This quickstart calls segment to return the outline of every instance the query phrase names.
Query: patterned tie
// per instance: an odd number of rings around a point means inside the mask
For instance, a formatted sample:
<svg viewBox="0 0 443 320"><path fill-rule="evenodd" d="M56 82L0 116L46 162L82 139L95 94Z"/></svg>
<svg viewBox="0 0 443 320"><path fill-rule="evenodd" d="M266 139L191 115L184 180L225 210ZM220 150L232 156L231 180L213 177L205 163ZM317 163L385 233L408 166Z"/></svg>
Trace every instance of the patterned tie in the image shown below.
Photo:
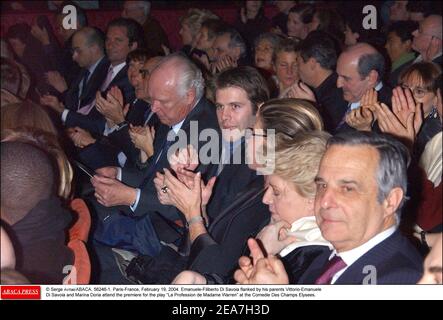
<svg viewBox="0 0 443 320"><path fill-rule="evenodd" d="M315 284L330 284L332 279L335 274L347 266L346 264L342 259L342 258L336 255L327 263L322 274L319 276L315 282Z"/></svg>
<svg viewBox="0 0 443 320"><path fill-rule="evenodd" d="M82 81L82 85L81 92L79 96L80 100L83 97L86 91L88 78L89 78L90 72L89 70L85 70L85 72Z"/></svg>
<svg viewBox="0 0 443 320"><path fill-rule="evenodd" d="M109 68L107 76L100 89L100 91L106 91L113 78L113 69L112 64Z"/></svg>

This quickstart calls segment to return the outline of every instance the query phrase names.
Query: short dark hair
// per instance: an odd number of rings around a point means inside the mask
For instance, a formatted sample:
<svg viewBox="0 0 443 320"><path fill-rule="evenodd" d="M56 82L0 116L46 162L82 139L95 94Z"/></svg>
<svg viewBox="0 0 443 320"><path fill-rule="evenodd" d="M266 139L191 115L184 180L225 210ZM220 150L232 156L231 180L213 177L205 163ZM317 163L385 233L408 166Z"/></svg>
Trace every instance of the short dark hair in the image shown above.
<svg viewBox="0 0 443 320"><path fill-rule="evenodd" d="M105 36L104 34L99 28L95 27L84 27L77 31L76 32L75 34L79 33L83 34L86 40L86 43L90 46L94 44L95 44L103 51L104 51L105 41Z"/></svg>
<svg viewBox="0 0 443 320"><path fill-rule="evenodd" d="M158 54L157 54L151 50L147 49L138 49L138 48L128 53L126 61L129 64L130 61L138 61L143 62L143 63L152 58L158 56Z"/></svg>
<svg viewBox="0 0 443 320"><path fill-rule="evenodd" d="M389 26L388 30L388 34L392 32L393 32L400 38L402 42L409 40L413 41L413 37L412 33L416 30L418 29L418 25L416 22L412 21L396 21Z"/></svg>
<svg viewBox="0 0 443 320"><path fill-rule="evenodd" d="M439 77L442 73L441 67L437 64L430 62L422 62L424 61L412 64L410 66L403 70L399 77L400 82L402 82L408 78L412 75L418 76L421 80L425 89L436 93L439 86L439 80L438 82Z"/></svg>
<svg viewBox="0 0 443 320"><path fill-rule="evenodd" d="M375 177L378 185L378 192L377 199L380 204L385 200L392 189L398 187L402 189L404 193L404 198L399 206L398 211L400 210L406 198L405 197L407 190L407 169L410 162L410 155L406 146L392 136L373 132L359 131L345 131L337 134L329 139L327 146L340 145L354 146L365 145L373 147L377 149L379 156L378 166Z"/></svg>
<svg viewBox="0 0 443 320"><path fill-rule="evenodd" d="M145 48L145 43L144 32L142 27L139 23L132 19L119 17L113 20L109 23L107 27L107 31L112 27L122 27L126 28L126 33L129 40L130 47L135 41L137 44L137 48Z"/></svg>
<svg viewBox="0 0 443 320"><path fill-rule="evenodd" d="M315 8L313 5L309 4L298 4L296 5L290 9L289 13L296 13L300 15L301 19L301 21L305 24L311 23L313 19L315 12Z"/></svg>
<svg viewBox="0 0 443 320"><path fill-rule="evenodd" d="M253 113L256 113L259 105L268 100L270 95L268 86L266 81L256 68L248 66L239 67L228 69L216 75L214 81L215 89L217 90L232 87L237 87L243 89L246 93L253 106Z"/></svg>
<svg viewBox="0 0 443 320"><path fill-rule="evenodd" d="M299 52L304 62L311 58L315 59L319 63L322 68L330 70L334 69L337 61L337 53L335 47L334 40L327 33L320 31L316 31L310 33L305 40L301 41L299 48Z"/></svg>
<svg viewBox="0 0 443 320"><path fill-rule="evenodd" d="M358 65L357 69L359 74L362 79L366 78L373 69L378 73L377 81L380 81L384 77L385 67L385 60L382 54L377 51L377 52L369 54L365 54L361 56L358 61Z"/></svg>
<svg viewBox="0 0 443 320"><path fill-rule="evenodd" d="M408 1L407 5L406 6L407 11L412 12L419 12L423 13L423 16L426 17L430 15L435 12L441 12L441 6L438 2L432 1L425 1L421 0L419 1Z"/></svg>
<svg viewBox="0 0 443 320"><path fill-rule="evenodd" d="M49 155L37 147L33 145L16 141L12 142L1 142L1 196L2 218L11 225L16 223L26 216L26 214L42 200L47 199L52 195L56 194L55 188L54 165Z"/></svg>

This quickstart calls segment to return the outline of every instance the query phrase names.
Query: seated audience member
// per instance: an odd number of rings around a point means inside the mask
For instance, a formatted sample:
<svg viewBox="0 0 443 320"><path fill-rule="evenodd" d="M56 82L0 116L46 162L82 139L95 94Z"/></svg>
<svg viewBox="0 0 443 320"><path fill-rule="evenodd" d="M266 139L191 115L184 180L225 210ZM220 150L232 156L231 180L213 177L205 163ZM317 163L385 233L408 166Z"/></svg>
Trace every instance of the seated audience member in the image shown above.
<svg viewBox="0 0 443 320"><path fill-rule="evenodd" d="M273 72L273 65L272 60L274 52L282 39L281 37L273 33L262 33L256 37L254 45L254 65L258 68L265 70L272 74Z"/></svg>
<svg viewBox="0 0 443 320"><path fill-rule="evenodd" d="M422 21L428 16L434 12L441 12L441 5L436 2L432 1L408 1L408 2L406 7L410 14L409 18L411 21L418 22L418 23Z"/></svg>
<svg viewBox="0 0 443 320"><path fill-rule="evenodd" d="M443 260L442 253L443 249L442 246L443 242L442 233L438 233L431 243L429 242L431 249L424 262L424 271L423 275L418 284L443 284Z"/></svg>
<svg viewBox="0 0 443 320"><path fill-rule="evenodd" d="M221 72L215 77L216 97L216 110L219 126L222 131L222 149L218 164L211 173L212 177L204 187L205 196L198 208L192 206L200 193L200 177L193 174L190 167L186 171L191 177L183 178L180 167L172 166L181 180L175 179L170 172L165 170L165 175L157 174L155 181L158 197L162 204L173 205L185 215L188 233L183 236L182 243L191 242L191 252L185 259L178 254L171 260L171 248L164 247L160 255L155 257L151 268L147 268L141 278L144 283L168 283L193 260L194 267L204 271L216 270L226 275L234 266L243 249L248 235L255 234L266 224L267 217L265 207L258 201L252 201L241 214L223 214L237 200L238 195L258 188L263 189L263 177L247 166L245 154L246 147L245 134L247 129L253 126L258 106L268 99L269 92L265 81L256 69L249 67L238 67ZM164 259L168 259L173 268L163 270L161 274L156 272L158 267L165 263ZM153 257L145 257L143 265Z"/></svg>
<svg viewBox="0 0 443 320"><path fill-rule="evenodd" d="M404 201L407 183L407 175L408 151L401 143L387 136L363 132L346 132L337 135L330 139L316 178L317 190L315 202L315 216L323 237L333 245L334 249L317 257L305 271L299 280L298 284L413 284L418 281L423 271L421 256L407 238L402 235L398 229L401 207ZM248 258L242 257L240 261L240 269L236 271L235 278L239 284L288 284L288 277L281 262L274 256L264 257L263 252L251 238L248 243L251 249L253 262ZM371 272L366 270L368 265L375 266ZM356 206L349 206L351 199ZM366 197L361 197L362 191Z"/></svg>
<svg viewBox="0 0 443 320"><path fill-rule="evenodd" d="M289 1L283 0L285 1L274 1L274 3L278 10L278 12L271 20L272 27L271 31L274 33L281 35L286 35L287 33L287 25L288 15L290 10L296 3L296 1Z"/></svg>
<svg viewBox="0 0 443 320"><path fill-rule="evenodd" d="M122 91L124 103L128 103L134 99L134 91L127 77L127 66L126 62L127 54L131 51L144 46L143 41L143 31L139 24L132 19L118 18L113 20L108 24L105 43L107 58L110 62L104 62L108 65L99 73L103 82L91 79L93 72L88 67L93 65L84 64L88 69L83 73L76 90L85 82L98 87L97 91L87 92L90 102L80 107L74 102L72 109L56 101L51 97L46 96L42 98L41 103L49 106L57 112L61 114L61 118L66 127L80 127L88 131L92 134L101 134L105 128L106 121L104 116L99 112L95 106L97 96L113 94L109 92L112 87L117 86ZM85 34L82 41L82 45L87 47L89 42ZM79 55L79 59L83 58L88 59L86 55ZM75 92L81 97L81 89ZM79 99L75 94L74 98ZM94 34L90 32L89 35Z"/></svg>
<svg viewBox="0 0 443 320"><path fill-rule="evenodd" d="M311 23L313 22L313 18L315 11L315 7L311 4L298 4L290 9L287 22L287 31L288 29L287 35L296 39L301 40L305 39L308 34L310 30Z"/></svg>
<svg viewBox="0 0 443 320"><path fill-rule="evenodd" d="M347 48L339 57L337 63L336 71L338 75L337 82L337 87L343 89L343 97L348 103L348 107L345 116L335 130L338 131L352 130L352 128L359 130L369 130L374 127L373 114L367 107L368 103L366 98L369 94L371 100L379 101L389 105L392 93L391 89L382 81L385 69L385 61L383 56L372 46L366 43L359 43L355 45Z"/></svg>
<svg viewBox="0 0 443 320"><path fill-rule="evenodd" d="M409 8L407 7L407 3L411 1L393 1L393 2L389 9L390 14L389 15L389 20L390 22L405 21L409 20L410 16Z"/></svg>
<svg viewBox="0 0 443 320"><path fill-rule="evenodd" d="M330 132L333 132L343 118L347 108L347 103L343 97L343 90L337 87L337 74L335 71L337 60L337 55L332 38L323 32L319 31L314 31L309 34L307 38L300 43L299 52L297 59L298 72L301 80L311 88L307 88L300 83L294 84L291 93L294 98L302 98L316 101L321 115L325 124L325 129ZM309 89L312 88L313 92Z"/></svg>
<svg viewBox="0 0 443 320"><path fill-rule="evenodd" d="M156 236L152 224L156 224L157 232L164 242L172 243L180 237L181 231L177 232L175 221L183 218L174 207L161 205L158 200L154 183L155 173L170 167L167 154L177 140L184 134L189 137L192 121L194 126L198 124L198 130L192 132L198 136L202 130L209 129L218 131L215 109L203 96L204 92L204 81L200 71L191 61L181 54L172 54L162 60L152 72L149 81L148 91L152 106L152 110L158 117L161 123L155 133L154 152L149 161L149 165L141 171L137 169L132 170L124 168L117 177L118 170L114 167L101 168L92 180L97 201L92 202L96 210L98 227L94 235L95 240L103 244L125 248L130 248L142 254L156 255L161 245L153 241L147 246L147 233L154 241ZM199 165L198 169L204 176L213 168L213 163ZM122 228L113 234L114 228ZM127 222L124 226L119 222L123 221ZM197 143L204 144L203 140ZM180 138L181 143L186 142Z"/></svg>
<svg viewBox="0 0 443 320"><path fill-rule="evenodd" d="M55 172L50 157L42 150L32 145L14 141L14 142L1 142L1 196L2 220L7 223L11 231L10 235L15 248L16 258L16 269L33 283L42 284L61 284L66 274L64 274L66 267L73 264L73 254L65 245L65 231L71 220L70 212L63 208L56 194L56 188L54 179Z"/></svg>
<svg viewBox="0 0 443 320"><path fill-rule="evenodd" d="M416 140L414 146L414 156L419 159L427 143L431 139L442 130L441 121L437 108L437 91L439 87L438 77L441 75L441 69L437 64L426 62L425 62L411 64L400 76L399 83L403 89L407 89L411 94L416 104L421 104L423 120L422 128L417 133ZM406 124L407 119L403 118L402 123Z"/></svg>
<svg viewBox="0 0 443 320"><path fill-rule="evenodd" d="M201 28L202 24L205 20L214 19L218 19L218 17L208 10L202 9L190 8L185 15L180 18L180 23L181 27L179 32L182 42L183 46L180 50L188 56L191 57L193 51L196 47L198 39L198 34Z"/></svg>
<svg viewBox="0 0 443 320"><path fill-rule="evenodd" d="M167 35L162 27L158 21L150 14L151 6L151 1L124 1L122 15L123 18L129 18L134 20L140 24L143 27L144 41L146 45L146 49L150 50L158 55L163 55L164 53L163 47L169 47L169 41Z"/></svg>
<svg viewBox="0 0 443 320"><path fill-rule="evenodd" d="M1 57L4 58L8 59L9 61L13 61L14 63L18 68L20 72L20 85L19 89L18 96L21 99L26 99L31 84L30 81L30 77L28 72L25 67L14 59L14 55L9 45L5 40L1 39L0 38L1 44Z"/></svg>
<svg viewBox="0 0 443 320"><path fill-rule="evenodd" d="M344 32L345 30L345 25L343 19L334 9L316 8L310 27L309 32L316 31L314 30L322 31L328 34L336 41L337 45L340 49L344 46L345 38Z"/></svg>
<svg viewBox="0 0 443 320"><path fill-rule="evenodd" d="M417 189L411 192L412 208L408 208L415 216L414 222L416 231L434 232L438 232L442 230L442 203L441 192L442 186L441 182L442 170L442 133L440 128L440 132L434 135L434 137L428 141L419 160L419 168L413 167L417 172L412 171L409 177L414 182L410 184ZM417 135L421 133L421 128L423 121L421 104L415 101L409 90L403 90L396 87L392 101L393 113L383 104L375 104L375 111L381 131L388 133L401 140L412 149L417 138ZM437 91L436 107L440 122L442 118L441 87ZM441 73L436 82L441 84Z"/></svg>
<svg viewBox="0 0 443 320"><path fill-rule="evenodd" d="M237 30L231 27L226 27L218 31L212 47L213 53L213 60L210 66L210 71L214 74L218 73L228 68L239 66L244 64L248 58L248 52L247 47L243 39Z"/></svg>
<svg viewBox="0 0 443 320"><path fill-rule="evenodd" d="M225 24L218 18L212 18L202 22L200 30L198 32L196 39L196 49L193 51L192 56L193 58L197 59L209 70L210 63L214 61L214 57L213 44L218 32L223 28Z"/></svg>
<svg viewBox="0 0 443 320"><path fill-rule="evenodd" d="M387 41L385 46L391 62L391 67L388 81L391 87L397 86L399 76L402 72L415 58L415 54L412 50L412 40L413 38L412 33L416 28L416 23L409 21L398 21L389 26L387 37Z"/></svg>
<svg viewBox="0 0 443 320"><path fill-rule="evenodd" d="M244 40L248 48L249 52L252 52L255 40L259 35L266 32L270 29L271 25L269 20L265 17L264 12L264 1L260 0L256 1L244 0L242 5L240 9L239 15L236 21L233 26L237 29Z"/></svg>
<svg viewBox="0 0 443 320"><path fill-rule="evenodd" d="M385 36L380 30L374 29L367 29L363 28L362 22L365 16L361 13L362 11L362 7L358 5L356 9L351 6L350 8L346 8L350 11L342 13L345 20L345 28L344 32L345 38L344 43L345 47L352 46L358 43L368 43L375 46L379 47L383 47L386 41Z"/></svg>
<svg viewBox="0 0 443 320"><path fill-rule="evenodd" d="M99 112L103 114L107 122L104 130L101 135L97 135L93 136L86 131L78 127L70 131L70 136L76 146L81 148L78 155L81 162L93 169L108 166L135 167L138 158L139 152L133 144L129 133L130 125L139 126L145 125L154 126L158 123L157 117L153 114L149 103L148 88L149 74L160 61L162 57L154 57L147 51L143 49L136 49L128 54L127 62L128 66L128 78L135 91L136 98L124 107L122 95L118 88L114 88L110 90L110 94L106 99L100 96L96 98L96 104Z"/></svg>
<svg viewBox="0 0 443 320"><path fill-rule="evenodd" d="M15 141L32 144L46 151L54 159L58 169L58 174L56 179L58 183L58 195L63 199L70 200L72 193L73 170L65 153L61 147L56 136L49 132L39 129L35 129L31 127L18 127L18 128L2 131L2 141Z"/></svg>
<svg viewBox="0 0 443 320"><path fill-rule="evenodd" d="M419 55L414 62L426 61L427 62L433 62L441 66L442 64L442 16L434 14L427 17L419 23L418 29L413 32L413 36L412 49L418 52Z"/></svg>
<svg viewBox="0 0 443 320"><path fill-rule="evenodd" d="M54 20L55 32L60 40L61 46L60 48L52 43L46 44L46 35L44 30L34 28L34 32L40 33L40 41L42 42L45 53L50 57L55 60L55 70L50 71L46 74L48 83L50 84L60 92L60 87L64 82L69 89L73 85L74 81L81 71L81 67L73 58L73 35L79 30L87 26L88 24L87 17L85 11L75 3L71 2L70 3L66 2L66 4L73 5L76 9L77 27L76 29L66 28L63 27L63 22L68 13L63 13L63 8L62 8L54 13Z"/></svg>
<svg viewBox="0 0 443 320"><path fill-rule="evenodd" d="M41 43L31 34L31 27L25 23L21 23L11 26L6 34L6 38L13 50L15 54L17 61L25 66L31 77L31 82L36 88L41 95L49 92L53 94L57 92L54 88L46 83L45 77L45 73L53 68L53 61L46 59Z"/></svg>
<svg viewBox="0 0 443 320"><path fill-rule="evenodd" d="M290 283L296 283L298 278L309 265L315 257L322 253L330 250L331 245L322 238L320 231L315 221L314 212L315 185L314 178L317 174L320 161L325 149L328 134L319 131L315 132L300 132L293 139L286 142L276 141L276 147L274 169L273 173L266 178L267 189L262 199L263 203L267 204L271 213L271 222L259 232L256 238L262 245L267 255L274 255L279 254L291 279ZM187 275L183 274L174 279L174 284L185 284ZM217 275L205 275L211 284L211 278L221 277Z"/></svg>
<svg viewBox="0 0 443 320"><path fill-rule="evenodd" d="M8 59L2 57L0 62L1 68L1 107L8 104L21 102L21 98L19 97L19 93L21 81L21 75L20 70L13 60Z"/></svg>
<svg viewBox="0 0 443 320"><path fill-rule="evenodd" d="M285 39L280 42L278 47L274 50L273 59L273 65L275 73L275 78L276 84L279 90L278 97L286 97L288 92L293 84L299 81L299 77L298 73L297 64L298 46L293 40L289 39Z"/></svg>

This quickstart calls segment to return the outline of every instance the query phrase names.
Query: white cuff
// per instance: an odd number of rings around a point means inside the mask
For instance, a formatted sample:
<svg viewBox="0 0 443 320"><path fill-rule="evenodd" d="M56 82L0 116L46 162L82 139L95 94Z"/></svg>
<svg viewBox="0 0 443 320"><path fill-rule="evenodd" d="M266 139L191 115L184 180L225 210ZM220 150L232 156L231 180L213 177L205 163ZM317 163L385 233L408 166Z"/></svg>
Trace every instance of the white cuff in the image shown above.
<svg viewBox="0 0 443 320"><path fill-rule="evenodd" d="M136 200L133 205L130 206L130 208L134 213L138 205L140 198L141 194L141 190L138 188L135 190L137 191Z"/></svg>
<svg viewBox="0 0 443 320"><path fill-rule="evenodd" d="M65 124L67 116L68 116L69 111L68 109L64 109L64 110L61 115L61 119L63 124Z"/></svg>

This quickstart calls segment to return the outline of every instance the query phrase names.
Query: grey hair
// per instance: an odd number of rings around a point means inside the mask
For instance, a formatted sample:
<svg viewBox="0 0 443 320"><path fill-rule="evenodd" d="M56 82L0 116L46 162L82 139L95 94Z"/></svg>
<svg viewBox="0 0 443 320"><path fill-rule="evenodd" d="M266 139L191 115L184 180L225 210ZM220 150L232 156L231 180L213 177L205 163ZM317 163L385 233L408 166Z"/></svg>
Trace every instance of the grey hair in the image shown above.
<svg viewBox="0 0 443 320"><path fill-rule="evenodd" d="M256 37L256 38L254 41L254 47L257 47L260 42L264 40L268 41L273 47L273 49L277 48L281 40L281 37L275 33L267 32L268 33L263 33Z"/></svg>
<svg viewBox="0 0 443 320"><path fill-rule="evenodd" d="M378 190L377 199L380 204L387 198L391 190L398 187L403 190L404 196L397 209L398 214L407 199L406 195L407 189L407 171L410 161L410 157L408 149L401 142L390 136L385 134L380 134L372 132L352 131L338 134L329 139L327 146L338 145L348 145L352 146L361 145L366 145L371 146L377 149L379 156L379 160L375 178L378 185Z"/></svg>
<svg viewBox="0 0 443 320"><path fill-rule="evenodd" d="M196 102L203 96L205 87L205 82L201 70L189 59L181 53L173 53L162 59L160 63L154 70L160 67L164 64L169 63L173 63L177 64L178 77L177 82L177 92L180 97L184 97L190 89L195 88Z"/></svg>
<svg viewBox="0 0 443 320"><path fill-rule="evenodd" d="M377 82L383 78L385 70L385 61L383 55L378 52L369 54L365 54L360 57L358 61L358 65L357 69L360 76L362 80L367 77L372 70L374 70L378 73Z"/></svg>
<svg viewBox="0 0 443 320"><path fill-rule="evenodd" d="M245 57L247 48L245 42L239 32L235 29L231 27L230 27L222 29L218 33L217 31L217 36L221 36L225 34L229 34L230 38L230 40L228 46L230 48L234 48L239 47L240 49L240 57Z"/></svg>

